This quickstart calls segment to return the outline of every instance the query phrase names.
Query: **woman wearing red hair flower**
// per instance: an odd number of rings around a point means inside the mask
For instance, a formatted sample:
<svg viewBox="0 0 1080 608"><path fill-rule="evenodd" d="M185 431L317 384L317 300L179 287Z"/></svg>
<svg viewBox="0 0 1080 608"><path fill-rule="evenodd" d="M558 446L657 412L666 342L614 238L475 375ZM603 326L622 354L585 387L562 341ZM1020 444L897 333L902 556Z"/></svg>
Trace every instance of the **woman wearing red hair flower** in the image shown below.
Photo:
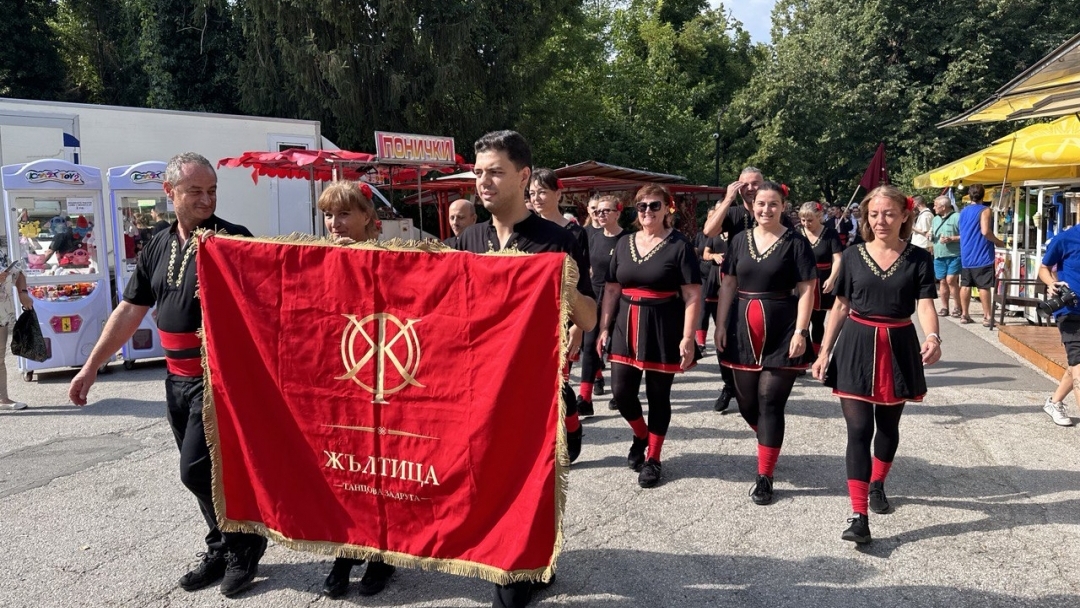
<svg viewBox="0 0 1080 608"><path fill-rule="evenodd" d="M890 508L883 485L898 448L900 418L906 401L921 401L927 390L923 367L937 361L941 356L938 317L934 307L936 281L931 253L906 241L912 233L914 215L908 199L893 186L881 186L870 192L861 204L864 220L859 227L865 243L851 246L844 252L834 291L836 301L830 313L821 349L813 368L813 376L824 381L839 398L848 433L846 460L849 495L853 512L842 539L863 544L871 541L867 510L885 514ZM920 345L911 317L916 311L927 339Z"/></svg>

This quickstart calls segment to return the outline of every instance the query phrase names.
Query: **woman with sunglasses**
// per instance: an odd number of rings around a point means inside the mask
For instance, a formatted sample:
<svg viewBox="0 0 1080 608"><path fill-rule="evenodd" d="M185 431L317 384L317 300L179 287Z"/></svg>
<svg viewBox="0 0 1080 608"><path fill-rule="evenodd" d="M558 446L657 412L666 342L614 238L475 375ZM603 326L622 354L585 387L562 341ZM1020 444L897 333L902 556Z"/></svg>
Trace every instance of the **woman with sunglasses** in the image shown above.
<svg viewBox="0 0 1080 608"><path fill-rule="evenodd" d="M626 233L620 226L618 221L622 206L616 197L609 195L597 197L589 203L595 206L593 214L600 224L600 228L589 232L590 271L592 286L598 301L598 319L602 310L603 297L611 261L617 243ZM578 411L593 411L593 394L596 387L598 395L603 385L602 366L602 358L597 347L599 332L597 328L585 334L581 353L582 365L580 390L578 398Z"/></svg>
<svg viewBox="0 0 1080 608"><path fill-rule="evenodd" d="M653 488L661 479L661 451L671 418L670 394L674 375L691 367L699 355L693 338L701 308L699 266L692 244L673 229L674 202L669 192L661 186L647 185L638 190L635 199L639 231L617 241L610 265L604 295L599 340L601 347L611 335L610 356L612 393L621 414L631 427L634 435L628 456L628 466L639 473L638 482L642 488ZM638 396L643 375L649 410L647 423Z"/></svg>
<svg viewBox="0 0 1080 608"><path fill-rule="evenodd" d="M883 486L898 448L900 419L906 401L921 401L927 390L923 366L935 363L941 356L938 316L935 310L936 280L931 253L908 242L915 221L914 202L892 186L881 186L871 191L861 203L862 217L859 227L864 242L847 248L835 287L836 300L830 313L822 347L813 366L813 377L823 380L839 398L848 433L846 457L849 497L853 512L841 539L861 544L871 542L867 510L885 514L890 508ZM910 316L916 313L927 338L921 345Z"/></svg>
<svg viewBox="0 0 1080 608"><path fill-rule="evenodd" d="M729 319L726 327L717 327L715 335L717 349L723 353L722 364L733 369L736 398L741 414L757 435L758 475L749 497L758 505L766 505L773 501L773 475L784 438L786 403L797 375L814 360L808 343L810 314L812 310L817 274L812 248L806 238L781 223L785 213L783 186L766 180L757 190L752 209L756 226L736 234L730 242L722 267L724 275L721 286L718 319ZM728 316L733 305L737 314Z"/></svg>
<svg viewBox="0 0 1080 608"><path fill-rule="evenodd" d="M816 261L818 284L814 292L815 297L810 322L810 339L814 354L819 351L824 333L826 314L831 308L835 299L832 293L835 280L839 273L843 248L839 235L835 230L824 225L823 220L824 207L819 202L808 202L803 204L799 211L800 225L796 228L811 244Z"/></svg>

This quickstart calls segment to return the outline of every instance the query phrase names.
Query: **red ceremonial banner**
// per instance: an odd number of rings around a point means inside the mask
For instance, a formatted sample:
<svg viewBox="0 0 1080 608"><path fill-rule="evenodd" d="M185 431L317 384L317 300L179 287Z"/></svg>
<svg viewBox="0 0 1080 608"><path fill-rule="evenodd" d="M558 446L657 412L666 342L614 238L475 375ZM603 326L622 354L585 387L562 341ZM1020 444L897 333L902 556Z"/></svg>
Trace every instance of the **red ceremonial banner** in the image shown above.
<svg viewBox="0 0 1080 608"><path fill-rule="evenodd" d="M574 274L562 254L498 255L332 246L324 242L288 243L219 236L202 237L196 259L203 315L207 386L204 417L213 459L215 507L222 530L257 532L296 549L362 558L483 578L496 583L550 579L560 547L566 459L560 395L563 343Z"/></svg>

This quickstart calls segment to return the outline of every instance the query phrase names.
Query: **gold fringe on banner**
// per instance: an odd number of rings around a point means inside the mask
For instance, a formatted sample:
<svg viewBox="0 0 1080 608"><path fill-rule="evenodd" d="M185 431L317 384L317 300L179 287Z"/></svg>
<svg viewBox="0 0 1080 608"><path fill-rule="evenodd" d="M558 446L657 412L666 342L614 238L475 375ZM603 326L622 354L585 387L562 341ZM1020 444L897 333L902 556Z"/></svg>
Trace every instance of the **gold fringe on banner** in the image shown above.
<svg viewBox="0 0 1080 608"><path fill-rule="evenodd" d="M324 541L300 540L289 538L259 522L233 520L226 517L219 430L213 396L213 379L207 361L205 327L199 328L198 333L202 339L201 354L204 373L204 399L203 410L204 428L212 462L213 502L219 528L224 532L241 532L258 534L290 549L334 557L344 557L382 562L398 567L419 569L475 578L503 585L525 581L550 582L555 574L556 563L562 549L564 537L562 524L568 483L569 464L565 426L563 422L568 408L562 393L563 373L568 358L570 317L576 297L579 272L571 256L565 254L562 271L562 284L560 290L560 349L556 388L559 410L556 439L555 514L556 538L548 567L526 570L505 570L481 563L463 560L422 557L369 547ZM196 259L200 245L208 238L223 238L240 241L385 251L416 252L433 254L460 253L436 241L408 241L397 239L386 241L368 241L343 244L330 239L296 232L278 237L245 237L200 230L196 233ZM495 256L525 256L532 255L512 248L480 255Z"/></svg>

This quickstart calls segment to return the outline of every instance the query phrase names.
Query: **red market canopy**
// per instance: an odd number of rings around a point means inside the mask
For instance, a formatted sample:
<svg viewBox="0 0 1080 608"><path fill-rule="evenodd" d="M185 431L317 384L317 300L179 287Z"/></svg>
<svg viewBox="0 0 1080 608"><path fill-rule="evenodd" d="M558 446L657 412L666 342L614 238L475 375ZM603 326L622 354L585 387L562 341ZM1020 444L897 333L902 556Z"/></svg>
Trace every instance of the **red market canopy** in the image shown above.
<svg viewBox="0 0 1080 608"><path fill-rule="evenodd" d="M361 180L394 185L401 184L415 184L422 175L434 170L444 173L450 173L467 166L460 155L455 155L459 167L450 167L431 165L403 166L380 164L378 158L373 154L343 150L323 150L289 149L280 152L268 151L247 151L236 157L223 158L218 161L218 167L243 168L252 168L252 179L257 184L260 177L299 179L310 179L314 181L331 181L336 179Z"/></svg>

